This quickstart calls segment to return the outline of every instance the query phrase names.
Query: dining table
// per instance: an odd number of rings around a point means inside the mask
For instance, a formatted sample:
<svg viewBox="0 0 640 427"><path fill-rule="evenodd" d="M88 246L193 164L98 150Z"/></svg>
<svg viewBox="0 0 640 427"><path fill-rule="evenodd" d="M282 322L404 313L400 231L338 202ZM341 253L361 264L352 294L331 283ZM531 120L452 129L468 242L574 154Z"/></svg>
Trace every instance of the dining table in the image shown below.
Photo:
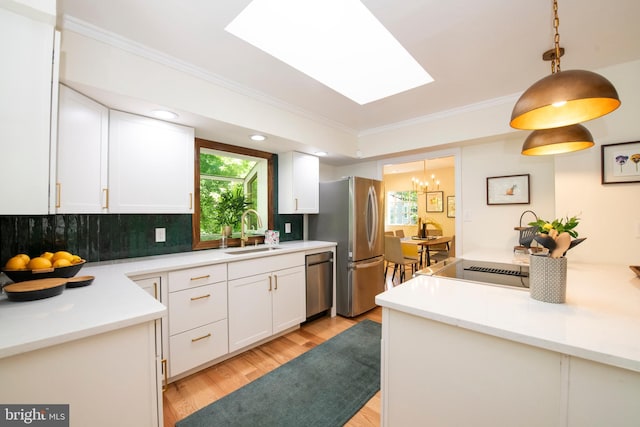
<svg viewBox="0 0 640 427"><path fill-rule="evenodd" d="M450 244L453 238L454 237L448 236L431 236L424 238L414 236L401 239L402 244L410 244L420 246L424 249L420 253L420 258L419 263L422 268L423 262L422 253L426 253L425 257L426 267L431 266L431 259L430 254L429 247L437 245L446 244L447 252L450 248Z"/></svg>

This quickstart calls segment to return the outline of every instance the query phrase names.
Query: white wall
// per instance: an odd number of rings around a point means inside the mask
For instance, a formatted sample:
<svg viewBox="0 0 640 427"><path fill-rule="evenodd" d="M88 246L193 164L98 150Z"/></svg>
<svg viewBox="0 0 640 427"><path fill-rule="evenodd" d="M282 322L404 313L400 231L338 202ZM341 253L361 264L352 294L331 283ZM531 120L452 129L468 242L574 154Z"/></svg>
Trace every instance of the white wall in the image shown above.
<svg viewBox="0 0 640 427"><path fill-rule="evenodd" d="M462 148L461 168L462 206L457 207L457 221L462 221L462 248L458 248L460 253L476 251L484 249L511 250L518 244L519 232L513 228L519 226L522 213L527 210L532 210L540 217L546 218L554 215L554 157L528 157L520 154L524 135L517 134L494 141L471 145ZM487 205L486 193L486 178L490 177L522 174L530 174L530 204L504 205ZM523 225L535 219L530 213L523 216Z"/></svg>

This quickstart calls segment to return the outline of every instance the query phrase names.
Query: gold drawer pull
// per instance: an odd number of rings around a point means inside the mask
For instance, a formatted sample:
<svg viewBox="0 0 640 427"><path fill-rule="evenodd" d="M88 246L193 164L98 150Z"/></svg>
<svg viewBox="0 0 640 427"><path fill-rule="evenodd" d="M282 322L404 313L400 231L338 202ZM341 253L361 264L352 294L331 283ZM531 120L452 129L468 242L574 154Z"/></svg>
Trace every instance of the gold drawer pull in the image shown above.
<svg viewBox="0 0 640 427"><path fill-rule="evenodd" d="M193 277L189 279L192 281L200 280L202 279L206 279L210 277L210 275L202 275L204 276Z"/></svg>
<svg viewBox="0 0 640 427"><path fill-rule="evenodd" d="M207 333L209 334L196 338L192 338L191 340L192 342L196 342L207 338L211 337L211 333Z"/></svg>
<svg viewBox="0 0 640 427"><path fill-rule="evenodd" d="M209 294L205 294L207 295L204 295L196 297L190 297L191 301L194 301L202 299L208 298L212 295Z"/></svg>

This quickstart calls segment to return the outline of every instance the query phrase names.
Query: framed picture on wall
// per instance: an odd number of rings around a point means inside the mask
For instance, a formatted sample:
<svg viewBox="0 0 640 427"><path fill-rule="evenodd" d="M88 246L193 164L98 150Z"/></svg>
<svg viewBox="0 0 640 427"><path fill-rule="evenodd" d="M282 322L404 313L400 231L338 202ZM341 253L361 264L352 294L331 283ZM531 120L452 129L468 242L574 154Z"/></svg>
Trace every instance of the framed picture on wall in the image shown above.
<svg viewBox="0 0 640 427"><path fill-rule="evenodd" d="M640 142L630 142L626 143L621 143L605 145L601 145L601 184L627 183L635 183L640 182Z"/></svg>
<svg viewBox="0 0 640 427"><path fill-rule="evenodd" d="M430 191L426 193L426 212L444 212L443 205L443 191Z"/></svg>
<svg viewBox="0 0 640 427"><path fill-rule="evenodd" d="M516 175L493 177L486 177L487 195L487 205L493 205L516 204L530 204L530 195L529 174L523 174L521 175Z"/></svg>
<svg viewBox="0 0 640 427"><path fill-rule="evenodd" d="M447 196L447 217L451 218L455 218L455 196Z"/></svg>

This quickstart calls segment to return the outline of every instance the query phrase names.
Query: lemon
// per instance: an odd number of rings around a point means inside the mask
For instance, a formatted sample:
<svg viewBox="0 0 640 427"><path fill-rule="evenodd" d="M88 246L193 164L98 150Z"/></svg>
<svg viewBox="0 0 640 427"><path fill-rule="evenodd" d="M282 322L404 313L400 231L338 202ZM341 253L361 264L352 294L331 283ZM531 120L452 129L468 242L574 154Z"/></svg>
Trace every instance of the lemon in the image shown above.
<svg viewBox="0 0 640 427"><path fill-rule="evenodd" d="M70 253L66 251L57 251L53 256L51 260L53 262L54 262L60 259L65 259L71 262L73 255Z"/></svg>
<svg viewBox="0 0 640 427"><path fill-rule="evenodd" d="M47 259L51 261L54 255L52 252L44 252L44 253L39 256L46 259Z"/></svg>
<svg viewBox="0 0 640 427"><path fill-rule="evenodd" d="M73 255L71 261L72 264L77 264L83 262L83 260L80 256L76 255Z"/></svg>
<svg viewBox="0 0 640 427"><path fill-rule="evenodd" d="M27 263L25 263L24 259L21 257L17 255L9 259L5 265L5 269L10 270L23 270L27 268Z"/></svg>
<svg viewBox="0 0 640 427"><path fill-rule="evenodd" d="M51 268L53 266L52 265L51 261L45 258L41 257L36 257L31 259L29 263L27 264L27 268L32 270L39 269Z"/></svg>
<svg viewBox="0 0 640 427"><path fill-rule="evenodd" d="M60 258L53 262L53 267L56 268L67 267L72 265L72 264L69 260L62 258Z"/></svg>
<svg viewBox="0 0 640 427"><path fill-rule="evenodd" d="M14 257L18 257L22 259L23 259L25 266L27 265L30 260L30 257L27 255L23 253L19 253L21 254L18 254Z"/></svg>

